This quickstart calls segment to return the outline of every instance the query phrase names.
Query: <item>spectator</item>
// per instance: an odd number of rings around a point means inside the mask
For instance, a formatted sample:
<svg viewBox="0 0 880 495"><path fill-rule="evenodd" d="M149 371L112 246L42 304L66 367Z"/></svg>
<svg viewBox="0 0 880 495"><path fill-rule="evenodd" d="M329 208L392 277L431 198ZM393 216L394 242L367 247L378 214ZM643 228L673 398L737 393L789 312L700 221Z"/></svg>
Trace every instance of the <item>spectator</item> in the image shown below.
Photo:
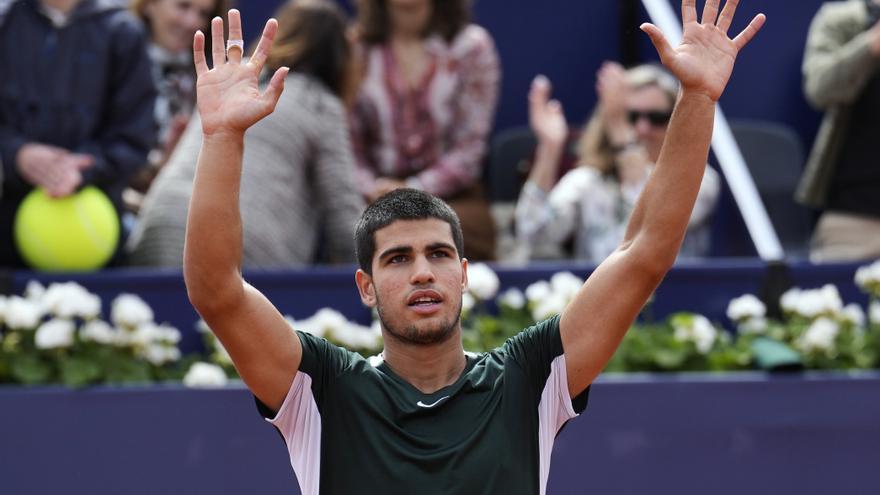
<svg viewBox="0 0 880 495"><path fill-rule="evenodd" d="M0 158L3 170L2 198L0 202L0 265L20 267L25 266L12 241L13 221L18 205L33 188L42 187L53 197L68 196L89 183L103 190L120 209L122 190L145 161L156 136L153 114L155 90L151 77L145 34L140 24L122 4L101 0L14 0L0 3Z"/></svg>
<svg viewBox="0 0 880 495"><path fill-rule="evenodd" d="M135 192L145 193L159 169L164 165L177 143L191 117L195 103L195 76L192 57L192 37L197 30L207 31L212 17L223 16L228 9L228 2L224 0L132 0L131 8L147 27L150 39L149 52L153 70L152 74L159 93L155 109L155 117L159 127L159 141L148 157L148 166L137 177L132 185ZM140 195L127 192L126 201L137 207L142 199Z"/></svg>
<svg viewBox="0 0 880 495"><path fill-rule="evenodd" d="M805 94L812 105L826 112L805 171L797 192L797 198L803 204L822 210L811 244L810 259L816 262L859 260L880 257L880 167L877 163L877 137L880 133L880 73L876 70L880 64L880 0L850 0L845 2L828 2L822 6L812 22L808 36L803 64Z"/></svg>
<svg viewBox="0 0 880 495"><path fill-rule="evenodd" d="M550 99L550 82L542 76L536 78L529 94L530 124L538 139L535 163L518 201L515 215L517 235L521 245L536 251L548 246L558 248L574 235L574 257L599 263L615 250L623 239L630 214L659 155L678 90L678 82L659 66L645 65L626 70L618 64L607 61L599 71L597 78L598 105L586 127L579 144L579 166L568 172L554 185L558 172L558 166L568 135L568 128L560 102ZM709 247L709 219L715 206L720 187L717 173L707 166L681 252L685 257L706 255Z"/></svg>
<svg viewBox="0 0 880 495"><path fill-rule="evenodd" d="M285 89L273 114L250 129L246 136L240 200L244 226L244 267L255 268L305 265L318 261L345 262L354 260L353 236L355 224L364 205L354 182L354 161L352 156L344 102L351 91L351 46L346 36L347 19L334 3L324 0L287 1L277 13L279 28L272 53L266 64L266 75L283 66L291 68L285 83ZM180 267L182 263L187 211L201 142L201 125L196 114L170 159L147 194L139 221L130 242L132 263L142 265Z"/></svg>
<svg viewBox="0 0 880 495"><path fill-rule="evenodd" d="M486 199L481 188L482 162L494 114L500 76L499 62L492 38L483 28L468 23L470 3L466 0L359 0L357 30L363 49L365 67L361 90L352 118L353 138L362 194L370 201L391 190L406 186L424 190L446 200L460 216L466 241L465 254L472 259L489 259L494 257L495 232Z"/></svg>

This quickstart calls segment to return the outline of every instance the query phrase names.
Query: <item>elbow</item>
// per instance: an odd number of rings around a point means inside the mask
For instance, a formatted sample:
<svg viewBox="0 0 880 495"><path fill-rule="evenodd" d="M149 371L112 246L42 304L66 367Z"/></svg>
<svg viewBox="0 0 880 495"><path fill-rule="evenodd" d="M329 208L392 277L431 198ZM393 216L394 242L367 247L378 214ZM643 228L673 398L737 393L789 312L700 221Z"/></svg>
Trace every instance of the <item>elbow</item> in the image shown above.
<svg viewBox="0 0 880 495"><path fill-rule="evenodd" d="M641 273L651 277L658 284L675 263L681 242L668 245L663 245L663 243L651 242L644 242L644 239L636 239L631 241L626 241L619 249Z"/></svg>
<svg viewBox="0 0 880 495"><path fill-rule="evenodd" d="M243 290L242 278L238 276L239 284L228 277L224 277L216 270L212 270L208 267L203 267L196 263L189 262L185 259L183 272L185 285L189 302L201 316L206 319L231 307L234 302Z"/></svg>

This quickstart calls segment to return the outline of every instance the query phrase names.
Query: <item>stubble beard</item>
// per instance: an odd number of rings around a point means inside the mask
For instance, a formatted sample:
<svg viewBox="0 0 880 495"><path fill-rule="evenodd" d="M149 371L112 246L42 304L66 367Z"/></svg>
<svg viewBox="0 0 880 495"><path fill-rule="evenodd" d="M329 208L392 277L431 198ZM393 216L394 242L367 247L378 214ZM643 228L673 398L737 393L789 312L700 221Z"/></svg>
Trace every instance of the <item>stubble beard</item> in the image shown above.
<svg viewBox="0 0 880 495"><path fill-rule="evenodd" d="M433 328L422 328L421 330L414 324L398 326L388 319L384 313L382 304L377 295L377 312L382 327L390 337L402 343L419 346L424 346L433 345L445 342L453 336L458 328L461 316L462 303L460 298L458 307L451 318L441 322Z"/></svg>

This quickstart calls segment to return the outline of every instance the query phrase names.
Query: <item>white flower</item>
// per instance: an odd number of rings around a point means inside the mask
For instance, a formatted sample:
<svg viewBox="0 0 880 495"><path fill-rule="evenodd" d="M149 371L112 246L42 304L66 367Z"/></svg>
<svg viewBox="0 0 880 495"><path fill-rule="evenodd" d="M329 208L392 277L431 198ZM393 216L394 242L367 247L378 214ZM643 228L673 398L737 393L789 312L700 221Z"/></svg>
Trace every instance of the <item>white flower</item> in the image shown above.
<svg viewBox="0 0 880 495"><path fill-rule="evenodd" d="M804 290L794 288L784 293L780 301L781 306L786 312L795 313L809 319L824 315L835 315L840 313L843 308L843 304L836 287L830 283L820 289Z"/></svg>
<svg viewBox="0 0 880 495"><path fill-rule="evenodd" d="M102 320L93 320L84 324L80 331L80 335L83 340L95 342L102 344L113 345L119 342L119 332L115 330L107 323Z"/></svg>
<svg viewBox="0 0 880 495"><path fill-rule="evenodd" d="M727 310L727 315L730 320L739 322L740 321L753 318L763 318L766 314L766 306L755 296L751 294L746 294L730 301Z"/></svg>
<svg viewBox="0 0 880 495"><path fill-rule="evenodd" d="M87 319L94 318L100 315L101 309L101 299L96 295L91 293L75 282L53 283L42 293L41 300L44 310L60 318L70 318L79 317Z"/></svg>
<svg viewBox="0 0 880 495"><path fill-rule="evenodd" d="M179 360L181 356L179 349L175 346L153 343L144 348L139 354L145 359L154 365L161 366L167 363Z"/></svg>
<svg viewBox="0 0 880 495"><path fill-rule="evenodd" d="M526 303L526 298L523 292L518 287L511 287L501 294L498 301L501 305L517 310L522 309Z"/></svg>
<svg viewBox="0 0 880 495"><path fill-rule="evenodd" d="M880 259L869 265L860 267L857 271L855 277L855 281L858 286L867 292L872 293L876 296L880 296L877 292L880 292Z"/></svg>
<svg viewBox="0 0 880 495"><path fill-rule="evenodd" d="M870 321L874 324L880 324L880 301L871 301L869 308L869 317Z"/></svg>
<svg viewBox="0 0 880 495"><path fill-rule="evenodd" d="M72 321L65 319L53 319L42 324L37 330L35 336L35 344L38 349L48 349L67 348L73 345L74 339L75 326Z"/></svg>
<svg viewBox="0 0 880 495"><path fill-rule="evenodd" d="M33 329L38 325L43 316L43 311L40 304L33 301L16 296L7 298L4 318L7 326L12 329Z"/></svg>
<svg viewBox="0 0 880 495"><path fill-rule="evenodd" d="M317 337L325 337L327 334L344 327L348 324L348 320L338 311L328 308L322 308L312 316L304 320L293 322L293 325L299 330L313 335Z"/></svg>
<svg viewBox="0 0 880 495"><path fill-rule="evenodd" d="M563 312L569 301L565 298L563 294L552 292L545 297L534 304L532 311L532 316L537 322Z"/></svg>
<svg viewBox="0 0 880 495"><path fill-rule="evenodd" d="M797 342L797 346L802 350L806 352L821 351L826 353L834 349L835 340L840 330L838 325L835 321L822 317L813 322L803 335Z"/></svg>
<svg viewBox="0 0 880 495"><path fill-rule="evenodd" d="M499 290L500 282L496 273L485 263L475 263L468 266L467 275L468 273L468 289L477 299L484 300L490 300L494 298Z"/></svg>
<svg viewBox="0 0 880 495"><path fill-rule="evenodd" d="M138 296L131 294L121 294L115 298L112 304L111 313L111 321L116 325L122 327L134 328L142 324L153 321L154 315L150 307Z"/></svg>
<svg viewBox="0 0 880 495"><path fill-rule="evenodd" d="M138 325L133 331L123 330L123 334L127 336L126 343L139 347L146 347L155 343L159 343L173 345L178 343L181 337L180 332L175 328L166 324L158 325L152 322L146 322Z"/></svg>
<svg viewBox="0 0 880 495"><path fill-rule="evenodd" d="M553 292L558 294L568 302L572 300L584 284L584 280L569 272L558 272L551 277L550 283L551 289Z"/></svg>
<svg viewBox="0 0 880 495"><path fill-rule="evenodd" d="M462 294L462 312L466 313L472 310L476 303L476 299L470 292L466 292Z"/></svg>
<svg viewBox="0 0 880 495"><path fill-rule="evenodd" d="M767 330L768 322L765 317L753 317L742 320L737 326L737 331L741 334L763 334Z"/></svg>
<svg viewBox="0 0 880 495"><path fill-rule="evenodd" d="M220 387L225 386L228 382L225 372L221 367L216 365L202 362L196 362L190 368L183 379L184 386L195 388L203 388Z"/></svg>
<svg viewBox="0 0 880 495"><path fill-rule="evenodd" d="M27 285L24 292L24 297L33 301L40 301L42 298L46 290L44 286L39 282L35 280L30 280Z"/></svg>
<svg viewBox="0 0 880 495"><path fill-rule="evenodd" d="M864 310L857 303L850 303L844 307L841 313L841 320L852 323L856 328L864 328L866 321L866 316Z"/></svg>
<svg viewBox="0 0 880 495"><path fill-rule="evenodd" d="M551 294L552 290L549 282L542 280L529 285L526 289L525 294L529 304L536 305Z"/></svg>
<svg viewBox="0 0 880 495"><path fill-rule="evenodd" d="M674 339L681 341L689 341L694 343L697 351L703 354L707 354L711 349L718 337L718 331L705 316L694 314L681 318L676 318L673 320L674 328Z"/></svg>
<svg viewBox="0 0 880 495"><path fill-rule="evenodd" d="M372 350L380 347L382 341L381 334L376 334L371 328L351 323L333 331L332 336L334 340L349 349L356 350L364 349L365 350Z"/></svg>

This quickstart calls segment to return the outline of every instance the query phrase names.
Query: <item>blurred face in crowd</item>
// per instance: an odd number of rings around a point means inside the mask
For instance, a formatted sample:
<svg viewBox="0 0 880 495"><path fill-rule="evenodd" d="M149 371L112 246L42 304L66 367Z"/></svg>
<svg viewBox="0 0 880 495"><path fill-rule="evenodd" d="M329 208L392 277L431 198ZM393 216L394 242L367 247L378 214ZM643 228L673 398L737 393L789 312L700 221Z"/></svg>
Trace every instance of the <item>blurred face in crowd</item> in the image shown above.
<svg viewBox="0 0 880 495"><path fill-rule="evenodd" d="M387 0L388 13L391 27L393 33L399 35L414 36L421 37L429 25L433 12L433 0Z"/></svg>
<svg viewBox="0 0 880 495"><path fill-rule="evenodd" d="M152 0L146 7L145 11L148 18L151 30L152 41L159 46L173 53L191 50L193 35L199 29L205 30L209 24L211 15L215 7L215 0Z"/></svg>
<svg viewBox="0 0 880 495"><path fill-rule="evenodd" d="M467 261L459 258L449 224L440 219L430 218L422 220L398 220L375 232L375 252L372 264L372 276L359 271L357 279L363 302L369 306L376 307L386 336L410 345L429 345L443 342L455 335L459 327L463 291L467 283Z"/></svg>
<svg viewBox="0 0 880 495"><path fill-rule="evenodd" d="M638 140L646 149L652 162L656 163L666 132L667 126L672 110L672 104L666 92L654 84L630 91L626 100L627 116L635 131Z"/></svg>

